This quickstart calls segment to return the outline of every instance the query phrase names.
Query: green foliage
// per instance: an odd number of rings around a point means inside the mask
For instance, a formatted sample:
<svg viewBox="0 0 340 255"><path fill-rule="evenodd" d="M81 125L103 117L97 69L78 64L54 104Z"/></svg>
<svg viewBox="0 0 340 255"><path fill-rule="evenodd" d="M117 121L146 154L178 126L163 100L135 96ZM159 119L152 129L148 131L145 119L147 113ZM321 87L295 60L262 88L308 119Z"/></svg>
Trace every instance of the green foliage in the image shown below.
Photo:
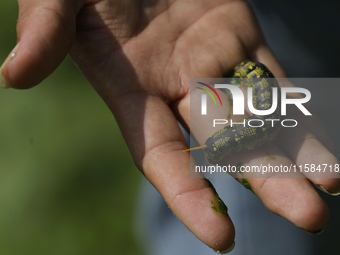
<svg viewBox="0 0 340 255"><path fill-rule="evenodd" d="M40 85L32 89L23 91L11 89L0 91L0 254L7 255L17 254L34 255L46 254L53 255L133 254L137 255L141 253L134 236L132 223L136 192L141 175L136 169L118 128L110 111L84 78L70 59L66 59L61 67ZM2 62L14 46L16 41L15 26L17 18L17 2L12 0L1 0L0 5L1 22L0 27L0 57Z"/></svg>

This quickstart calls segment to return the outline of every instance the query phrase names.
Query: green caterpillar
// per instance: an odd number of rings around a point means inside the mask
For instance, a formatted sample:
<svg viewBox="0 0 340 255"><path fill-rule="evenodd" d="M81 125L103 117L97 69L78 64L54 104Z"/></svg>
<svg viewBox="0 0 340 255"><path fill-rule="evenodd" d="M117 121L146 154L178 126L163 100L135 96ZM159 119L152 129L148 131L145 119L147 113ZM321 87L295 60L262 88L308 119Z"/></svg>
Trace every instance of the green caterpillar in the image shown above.
<svg viewBox="0 0 340 255"><path fill-rule="evenodd" d="M273 86L278 88L278 104L277 108L272 114L263 116L255 115L245 119L245 125L241 124L236 124L232 126L226 126L222 129L216 132L207 139L204 146L199 147L196 149L203 149L207 161L212 164L216 164L223 158L228 155L242 151L250 151L275 138L280 128L279 124L272 127L272 121L264 121L267 119L280 119L281 105L279 85L276 80L269 78L274 78L273 74L261 63L248 60L237 65L234 70L233 78L240 78L241 84L253 88L253 105L256 110L267 110L271 108L273 100L272 90ZM256 120L262 120L264 124L262 127L252 127L247 124L250 119L255 126Z"/></svg>

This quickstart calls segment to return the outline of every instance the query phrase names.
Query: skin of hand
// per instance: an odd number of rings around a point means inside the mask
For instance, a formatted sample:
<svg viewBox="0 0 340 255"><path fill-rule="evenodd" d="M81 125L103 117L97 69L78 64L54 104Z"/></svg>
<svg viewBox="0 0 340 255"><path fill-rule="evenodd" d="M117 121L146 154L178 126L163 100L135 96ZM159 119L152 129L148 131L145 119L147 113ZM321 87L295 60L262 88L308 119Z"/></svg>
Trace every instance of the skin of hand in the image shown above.
<svg viewBox="0 0 340 255"><path fill-rule="evenodd" d="M196 237L215 250L221 251L226 250L233 245L235 234L234 227L228 214L215 212L211 208L212 201L219 201L215 190L204 178L190 178L190 154L184 151L186 144L177 120L190 130L190 117L189 86L191 77L222 77L224 71L245 59L250 59L264 63L277 77L286 77L284 72L267 46L251 9L243 0L147 0L143 1L107 0L19 0L19 17L17 25L17 44L1 68L1 86L23 89L35 86L55 70L68 53L114 114L136 164L145 176L161 194L173 212ZM308 180L303 178L293 179L268 178L251 180L254 193L261 199L268 209L290 221L297 226L311 232L322 230L328 219L328 208ZM253 163L260 163L263 155L268 149L280 155L279 159L282 164L303 164L318 155L314 161L320 164L334 164L339 162L330 152L331 142L317 118L313 117L313 125L307 124L294 131L285 129L276 141L245 155L252 155ZM331 193L337 193L340 188L340 179L318 178L311 181Z"/></svg>

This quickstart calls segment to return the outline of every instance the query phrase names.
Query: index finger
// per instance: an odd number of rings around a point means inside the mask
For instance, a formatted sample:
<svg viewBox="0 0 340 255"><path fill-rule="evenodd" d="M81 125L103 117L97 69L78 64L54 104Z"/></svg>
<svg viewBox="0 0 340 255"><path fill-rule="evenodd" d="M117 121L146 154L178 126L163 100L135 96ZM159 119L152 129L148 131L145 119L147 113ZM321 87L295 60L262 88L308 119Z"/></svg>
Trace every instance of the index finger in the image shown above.
<svg viewBox="0 0 340 255"><path fill-rule="evenodd" d="M184 153L183 151L186 147L185 140L174 115L166 103L158 97L149 95L143 92L137 93L132 92L119 97L111 96L107 102L115 116L135 161L136 164L146 177L160 193L172 211L193 234L203 242L215 250L223 251L228 249L233 246L235 234L233 225L227 213L227 208L219 197L214 189L206 179L200 178L190 178L190 157L188 152Z"/></svg>

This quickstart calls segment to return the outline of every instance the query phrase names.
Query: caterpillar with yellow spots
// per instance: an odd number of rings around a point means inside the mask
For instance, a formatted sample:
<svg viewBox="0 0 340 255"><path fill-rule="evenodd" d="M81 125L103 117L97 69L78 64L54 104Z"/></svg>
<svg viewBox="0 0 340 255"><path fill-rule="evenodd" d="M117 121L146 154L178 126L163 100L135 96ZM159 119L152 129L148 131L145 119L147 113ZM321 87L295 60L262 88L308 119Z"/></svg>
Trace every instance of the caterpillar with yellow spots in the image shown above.
<svg viewBox="0 0 340 255"><path fill-rule="evenodd" d="M203 149L207 161L212 164L216 164L227 155L240 152L253 150L266 142L274 140L280 128L280 125L272 125L272 122L267 120L280 120L281 105L280 94L280 90L277 82L273 75L266 66L258 62L247 60L237 65L234 70L233 77L240 79L240 84L248 87L252 87L253 95L253 105L256 110L267 110L271 108L273 100L272 88L274 87L278 88L278 104L276 109L271 115L257 115L255 114L248 118L244 119L245 125L241 124L235 124L232 126L226 126L222 129L216 132L208 138L204 145L193 149ZM254 127L256 122L261 122L265 123L260 127ZM252 126L248 125L251 120Z"/></svg>

